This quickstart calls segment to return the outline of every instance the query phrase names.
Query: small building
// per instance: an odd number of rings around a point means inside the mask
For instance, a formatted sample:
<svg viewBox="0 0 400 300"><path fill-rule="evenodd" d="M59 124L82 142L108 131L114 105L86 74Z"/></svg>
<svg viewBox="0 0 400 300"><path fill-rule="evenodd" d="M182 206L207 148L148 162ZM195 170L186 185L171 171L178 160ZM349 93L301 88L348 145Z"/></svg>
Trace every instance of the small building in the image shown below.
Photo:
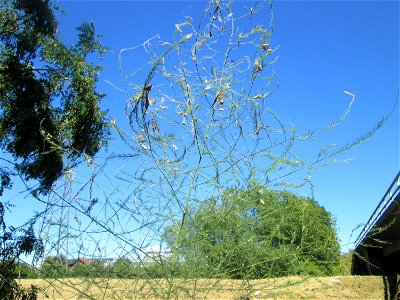
<svg viewBox="0 0 400 300"><path fill-rule="evenodd" d="M163 260L167 260L171 259L173 253L169 250L162 250L160 247L156 246L151 246L149 247L148 247L141 253L140 258L141 263L146 264L148 264L162 261Z"/></svg>
<svg viewBox="0 0 400 300"><path fill-rule="evenodd" d="M68 267L71 269L73 268L78 264L86 265L90 265L95 263L99 263L106 267L112 266L116 261L118 259L112 258L102 258L90 259L83 257L79 257L76 259L69 259L67 262Z"/></svg>

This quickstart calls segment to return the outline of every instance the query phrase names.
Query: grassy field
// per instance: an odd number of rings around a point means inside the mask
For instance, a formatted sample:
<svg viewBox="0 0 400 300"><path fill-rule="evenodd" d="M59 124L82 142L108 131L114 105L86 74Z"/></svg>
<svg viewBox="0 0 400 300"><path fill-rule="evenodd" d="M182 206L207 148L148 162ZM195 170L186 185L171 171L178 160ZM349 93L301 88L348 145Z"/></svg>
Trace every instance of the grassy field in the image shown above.
<svg viewBox="0 0 400 300"><path fill-rule="evenodd" d="M39 299L169 299L183 299L283 299L361 299L359 300L385 299L385 287L382 277L340 276L338 277L321 277L315 278L289 277L283 278L245 281L239 280L222 280L200 279L191 281L178 279L168 280L138 280L134 279L126 280L100 278L96 279L62 279L56 280L28 279L19 281L24 286L36 285L40 290Z"/></svg>

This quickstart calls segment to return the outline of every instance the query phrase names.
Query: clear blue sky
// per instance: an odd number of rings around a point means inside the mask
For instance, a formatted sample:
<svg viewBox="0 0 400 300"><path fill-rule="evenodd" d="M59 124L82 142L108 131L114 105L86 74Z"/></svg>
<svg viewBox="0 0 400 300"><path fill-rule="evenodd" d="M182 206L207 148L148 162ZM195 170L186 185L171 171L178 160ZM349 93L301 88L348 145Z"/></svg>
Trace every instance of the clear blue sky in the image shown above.
<svg viewBox="0 0 400 300"><path fill-rule="evenodd" d="M272 47L280 46L275 54L279 57L274 67L279 88L271 98L271 105L285 124L294 124L304 132L315 128L320 129L334 121L342 114L351 98L342 91L350 91L356 95L355 103L347 119L332 131L318 139L318 145L334 143L340 145L350 142L374 127L380 119L391 111L395 103L399 84L399 2L393 1L274 1L274 33L272 37ZM122 117L126 99L109 86L104 80L119 83L118 56L120 49L133 47L158 34L165 40L171 39L175 23L181 23L186 15L198 16L206 2L169 1L61 1L60 5L68 14L60 19L60 32L63 39L71 43L76 41L75 28L83 21L94 21L97 33L103 35L102 44L112 47L112 51L104 59L104 70L101 77L100 89L108 94L103 103L105 108L110 109L110 117ZM315 199L336 217L342 251L346 251L352 230L367 220L399 169L399 107L394 114L372 139L338 158L344 160L351 158L350 162L329 166L314 172ZM308 156L309 147L296 149L300 155ZM140 63L145 57L135 56L128 63ZM251 6L253 2L241 1L244 5Z"/></svg>

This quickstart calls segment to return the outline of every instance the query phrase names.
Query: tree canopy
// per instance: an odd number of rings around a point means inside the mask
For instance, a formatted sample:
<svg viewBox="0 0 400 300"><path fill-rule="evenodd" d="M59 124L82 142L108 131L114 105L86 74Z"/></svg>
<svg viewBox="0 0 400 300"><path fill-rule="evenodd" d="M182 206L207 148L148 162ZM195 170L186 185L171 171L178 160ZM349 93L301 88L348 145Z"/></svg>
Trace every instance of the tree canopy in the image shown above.
<svg viewBox="0 0 400 300"><path fill-rule="evenodd" d="M57 22L52 8L48 0L2 0L0 16L0 134L1 148L12 155L15 170L26 179L39 180L38 192L46 193L65 170L77 163L83 156L90 157L96 154L105 142L108 130L105 121L105 112L101 111L99 104L104 96L96 91L96 84L101 67L87 62L87 54L92 53L104 54L106 50L97 40L93 23L89 24L85 23L76 29L79 33L77 45L67 46L57 37ZM10 186L10 178L11 171L3 167L1 171L2 177L2 188Z"/></svg>
<svg viewBox="0 0 400 300"><path fill-rule="evenodd" d="M270 190L260 185L255 185L246 190L229 190L218 198L201 201L197 209L192 209L185 220L168 227L165 233L167 243L174 251L181 261L191 266L190 270L196 270L198 276L204 276L241 279L246 278L260 278L301 274L318 275L328 275L333 273L339 258L339 245L335 227L335 221L326 210L313 200L299 196L287 191L276 191Z"/></svg>
<svg viewBox="0 0 400 300"><path fill-rule="evenodd" d="M17 174L25 180L35 180L39 184L30 192L46 194L50 191L56 180L66 171L84 159L90 160L106 142L108 131L105 121L105 113L100 108L100 102L104 95L96 92L96 85L101 67L88 62L87 55L93 53L104 54L106 50L97 40L93 23L89 24L85 23L78 28L78 42L72 46L67 46L57 37L57 23L53 8L48 0L0 0L0 149L9 154L11 158L2 158L2 164L0 168L0 197L12 184L12 175ZM27 255L34 252L37 257L43 253L42 239L36 237L33 229L34 221L27 222L26 229L7 228L4 219L4 213L7 203L0 201L0 268L2 275L0 286L1 295L6 299L36 299L36 289L25 290L15 282L16 274L16 259L23 254ZM5 160L10 166L5 166Z"/></svg>

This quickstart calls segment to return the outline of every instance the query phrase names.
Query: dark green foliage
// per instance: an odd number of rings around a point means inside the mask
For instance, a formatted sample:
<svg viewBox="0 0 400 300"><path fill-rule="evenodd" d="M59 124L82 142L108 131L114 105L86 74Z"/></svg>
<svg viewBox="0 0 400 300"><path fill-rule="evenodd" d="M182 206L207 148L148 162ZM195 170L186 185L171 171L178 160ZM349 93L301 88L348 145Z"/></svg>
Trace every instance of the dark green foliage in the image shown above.
<svg viewBox="0 0 400 300"><path fill-rule="evenodd" d="M100 277L101 270L104 269L101 263L97 263L85 264L81 262L77 261L69 263L64 256L60 255L61 256L47 256L40 268L40 275L45 278L55 278L78 277L94 277L92 278Z"/></svg>
<svg viewBox="0 0 400 300"><path fill-rule="evenodd" d="M4 191L4 189L8 189L12 187L12 184L10 176L10 171L6 168L4 168L0 167L0 178L1 182L0 189L0 196L2 196Z"/></svg>
<svg viewBox="0 0 400 300"><path fill-rule="evenodd" d="M16 267L16 273L18 274L18 278L24 279L33 278L37 278L37 273L35 268L25 263L21 262L17 262Z"/></svg>
<svg viewBox="0 0 400 300"><path fill-rule="evenodd" d="M114 264L112 268L112 271L113 277L120 278L133 278L137 277L137 274L136 269L134 263L130 260L126 258L119 258Z"/></svg>
<svg viewBox="0 0 400 300"><path fill-rule="evenodd" d="M336 275L344 276L348 276L352 275L351 272L352 267L353 251L349 251L351 252L344 253L340 255L340 261L335 270Z"/></svg>
<svg viewBox="0 0 400 300"><path fill-rule="evenodd" d="M96 36L95 33L95 29L93 21L89 24L85 22L76 29L81 33L77 36L79 37L79 41L77 44L77 48L85 55L90 53L97 52L101 55L107 52L106 48L102 47L98 40L100 36Z"/></svg>
<svg viewBox="0 0 400 300"><path fill-rule="evenodd" d="M57 38L57 23L49 0L0 0L0 148L12 156L12 161L7 161L11 167L0 167L1 180L0 195L12 185L11 176L17 173L27 180L36 180L39 186L32 192L47 194L57 179L62 175L66 168L71 168L83 158L94 156L105 143L108 133L105 121L105 113L100 110L99 104L104 95L96 93L96 84L101 66L95 66L86 61L86 54L97 52L101 55L106 51L96 39L93 23L89 28L85 24L78 28L79 38L77 45L68 47ZM16 262L20 255L33 253L39 257L43 251L41 241L36 238L33 231L33 221L28 223L24 229L7 228L4 222L4 204L0 201L0 272L1 276L0 293L2 299L36 299L36 289L25 290L16 283L15 279L21 268L16 269Z"/></svg>
<svg viewBox="0 0 400 300"><path fill-rule="evenodd" d="M248 278L260 278L293 275L332 275L339 260L339 246L334 221L329 213L314 201L298 196L286 191L272 191L260 185L256 185L246 190L229 190L219 199L210 199L200 202L198 208L190 211L185 219L184 223L178 223L166 229L165 236L168 244L188 267L189 272L188 276L231 278L239 279Z"/></svg>
<svg viewBox="0 0 400 300"><path fill-rule="evenodd" d="M108 268L103 265L102 262L92 262L94 263L87 264L77 263L73 268L69 270L69 276L74 277L79 277L96 278L107 277L108 275Z"/></svg>
<svg viewBox="0 0 400 300"><path fill-rule="evenodd" d="M18 284L15 280L19 276L18 272L21 268L17 269L17 258L22 254L26 255L34 252L36 256L40 256L43 252L42 241L36 238L33 231L32 224L26 229L18 230L14 228L7 228L4 222L4 206L0 201L0 281L0 291L1 299L13 300L18 299L24 299L31 300L36 299L36 290L33 286L29 289L25 289Z"/></svg>
<svg viewBox="0 0 400 300"><path fill-rule="evenodd" d="M65 158L73 164L78 162L82 155L94 156L105 143L108 132L104 118L106 114L100 110L99 104L104 95L96 93L96 83L101 66L95 66L86 62L86 54L96 52L102 55L107 50L97 41L93 24L84 24L77 28L79 32L79 40L76 46L67 47L56 37L57 23L48 1L36 0L3 0L1 4L0 21L0 129L1 147L14 157L16 170L26 178L39 180L38 192L47 193L55 181L63 174Z"/></svg>
<svg viewBox="0 0 400 300"><path fill-rule="evenodd" d="M5 149L17 158L22 158L22 162L18 164L18 168L28 179L33 178L39 180L45 189L49 189L54 181L62 174L62 158L57 151L52 150L52 145L50 140L45 135L56 136L57 132L48 94L43 87L41 80L37 80L31 67L25 65L14 59L3 62L4 73L1 78L3 90L0 92L9 94L3 98L2 108L4 109L0 120L3 131L2 136Z"/></svg>
<svg viewBox="0 0 400 300"><path fill-rule="evenodd" d="M48 256L44 261L40 269L40 273L42 277L49 278L59 278L66 277L68 276L67 271L68 271L67 260L64 256L60 255L62 256Z"/></svg>
<svg viewBox="0 0 400 300"><path fill-rule="evenodd" d="M22 270L20 274L22 278L35 278L39 273L42 278L119 278L126 279L141 278L145 279L152 278L178 277L184 274L183 269L185 266L179 263L167 260L147 263L137 262L132 261L126 258L121 258L111 265L106 261L100 260L81 260L69 261L63 256L49 256L44 261L42 265L38 271L29 270L26 265L21 265L18 270Z"/></svg>

